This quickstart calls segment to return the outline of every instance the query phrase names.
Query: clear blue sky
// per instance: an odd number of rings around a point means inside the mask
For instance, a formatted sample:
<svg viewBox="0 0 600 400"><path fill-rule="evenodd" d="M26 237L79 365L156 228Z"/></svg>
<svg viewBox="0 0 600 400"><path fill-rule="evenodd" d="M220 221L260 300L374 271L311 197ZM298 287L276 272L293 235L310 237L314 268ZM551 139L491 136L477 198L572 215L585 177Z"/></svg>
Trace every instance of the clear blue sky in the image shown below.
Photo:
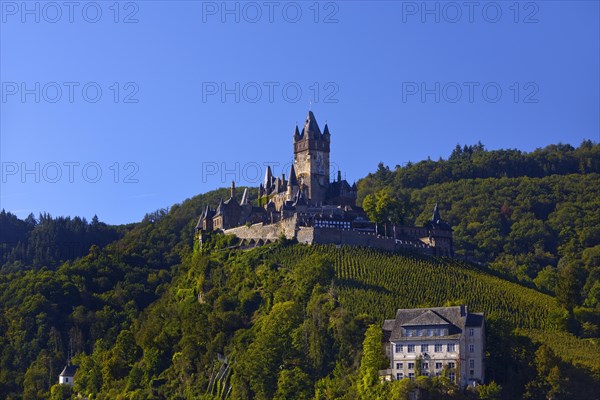
<svg viewBox="0 0 600 400"><path fill-rule="evenodd" d="M584 139L600 140L599 1L477 2L470 7L462 2L406 2L400 1L274 2L120 1L79 2L73 9L61 2L1 1L0 78L2 82L0 128L2 174L0 207L24 217L31 212L99 218L109 223L138 222L144 214L236 180L239 185L256 184L255 175L265 162L284 164L291 161L294 124L303 122L312 96L312 108L322 128L327 119L332 135L332 161L351 182L375 170L379 160L391 166L427 158L447 157L456 144L473 144L481 140L488 149L515 148L528 151L559 141L577 146Z"/></svg>

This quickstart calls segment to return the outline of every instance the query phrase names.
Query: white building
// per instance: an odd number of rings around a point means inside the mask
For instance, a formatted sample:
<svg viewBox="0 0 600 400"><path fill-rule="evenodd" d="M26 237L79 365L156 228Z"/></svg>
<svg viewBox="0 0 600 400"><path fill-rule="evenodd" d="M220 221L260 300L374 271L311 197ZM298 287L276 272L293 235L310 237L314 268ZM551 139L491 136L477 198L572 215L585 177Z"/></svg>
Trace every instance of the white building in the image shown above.
<svg viewBox="0 0 600 400"><path fill-rule="evenodd" d="M74 384L74 378L77 368L76 366L72 365L69 362L64 368L62 372L60 373L59 378L59 384L63 384L73 386Z"/></svg>
<svg viewBox="0 0 600 400"><path fill-rule="evenodd" d="M461 387L484 382L485 327L483 313L467 313L467 306L411 309L397 309L396 318L384 321L383 332L385 349L390 361L390 369L381 374L383 379L413 379L417 376L439 376L445 371L450 379ZM418 369L420 364L420 374Z"/></svg>

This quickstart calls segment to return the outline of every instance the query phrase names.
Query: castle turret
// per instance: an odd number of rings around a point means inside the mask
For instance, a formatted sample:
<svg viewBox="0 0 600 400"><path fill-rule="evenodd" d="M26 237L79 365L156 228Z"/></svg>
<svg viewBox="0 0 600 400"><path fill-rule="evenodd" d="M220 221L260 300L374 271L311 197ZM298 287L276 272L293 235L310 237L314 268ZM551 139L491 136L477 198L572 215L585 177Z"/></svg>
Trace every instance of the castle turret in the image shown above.
<svg viewBox="0 0 600 400"><path fill-rule="evenodd" d="M273 177L272 172L270 166L267 166L267 169L265 175L264 186L266 194L267 195L269 195L272 189L273 181Z"/></svg>
<svg viewBox="0 0 600 400"><path fill-rule="evenodd" d="M302 131L299 136L294 135L294 165L299 185L307 187L308 202L312 204L323 204L326 199L326 193L329 183L329 172L330 138L329 129L327 128L326 135L322 134L315 117L311 110L309 111Z"/></svg>

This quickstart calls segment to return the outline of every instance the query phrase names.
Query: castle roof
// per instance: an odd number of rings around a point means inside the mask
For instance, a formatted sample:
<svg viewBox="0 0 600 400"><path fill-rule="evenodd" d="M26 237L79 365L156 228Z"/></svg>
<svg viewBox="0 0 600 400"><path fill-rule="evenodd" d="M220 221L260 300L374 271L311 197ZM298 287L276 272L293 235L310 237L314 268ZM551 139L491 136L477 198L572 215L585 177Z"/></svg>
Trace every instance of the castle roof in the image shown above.
<svg viewBox="0 0 600 400"><path fill-rule="evenodd" d="M290 174L289 183L287 183L291 186L298 186L297 176L296 175L294 166L292 163L290 170Z"/></svg>
<svg viewBox="0 0 600 400"><path fill-rule="evenodd" d="M424 226L428 228L433 228L443 230L453 230L450 226L446 221L442 220L441 215L439 209L438 203L436 202L433 213L431 221L427 222Z"/></svg>
<svg viewBox="0 0 600 400"><path fill-rule="evenodd" d="M299 191L293 204L294 207L299 206L303 206L307 205L307 203L305 199L302 191Z"/></svg>
<svg viewBox="0 0 600 400"><path fill-rule="evenodd" d="M221 198L217 207L216 211L215 216L218 216L222 214L225 206L223 199Z"/></svg>
<svg viewBox="0 0 600 400"><path fill-rule="evenodd" d="M264 188L267 189L267 193L271 191L270 190L272 186L273 181L273 177L272 172L270 166L267 166L267 171L266 169L264 184Z"/></svg>
<svg viewBox="0 0 600 400"><path fill-rule="evenodd" d="M241 205L246 205L248 202L248 189L247 186L244 190L241 202Z"/></svg>
<svg viewBox="0 0 600 400"><path fill-rule="evenodd" d="M305 137L320 138L322 134L315 117L311 110L309 111L305 121L305 123L300 136Z"/></svg>

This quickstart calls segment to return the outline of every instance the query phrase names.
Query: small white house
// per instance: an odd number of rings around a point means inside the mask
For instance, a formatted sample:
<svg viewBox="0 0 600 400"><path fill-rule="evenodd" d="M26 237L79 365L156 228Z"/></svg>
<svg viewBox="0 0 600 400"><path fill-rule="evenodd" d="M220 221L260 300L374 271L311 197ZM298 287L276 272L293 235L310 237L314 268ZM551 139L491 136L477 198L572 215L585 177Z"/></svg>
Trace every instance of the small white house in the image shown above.
<svg viewBox="0 0 600 400"><path fill-rule="evenodd" d="M60 373L59 378L59 384L63 384L73 386L74 384L74 378L77 368L76 366L72 365L69 362L64 368L62 372Z"/></svg>

